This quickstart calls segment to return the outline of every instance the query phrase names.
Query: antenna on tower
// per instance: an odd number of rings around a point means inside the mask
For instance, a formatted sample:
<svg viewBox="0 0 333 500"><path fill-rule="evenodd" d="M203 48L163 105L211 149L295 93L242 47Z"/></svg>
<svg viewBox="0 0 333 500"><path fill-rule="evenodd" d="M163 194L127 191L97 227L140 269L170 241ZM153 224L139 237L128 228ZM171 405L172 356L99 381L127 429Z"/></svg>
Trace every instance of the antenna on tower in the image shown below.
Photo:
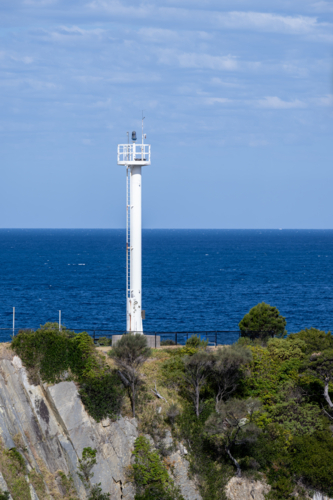
<svg viewBox="0 0 333 500"><path fill-rule="evenodd" d="M144 140L146 137L146 136L143 132L143 125L145 117L143 115L143 109L142 112L142 144L144 144Z"/></svg>

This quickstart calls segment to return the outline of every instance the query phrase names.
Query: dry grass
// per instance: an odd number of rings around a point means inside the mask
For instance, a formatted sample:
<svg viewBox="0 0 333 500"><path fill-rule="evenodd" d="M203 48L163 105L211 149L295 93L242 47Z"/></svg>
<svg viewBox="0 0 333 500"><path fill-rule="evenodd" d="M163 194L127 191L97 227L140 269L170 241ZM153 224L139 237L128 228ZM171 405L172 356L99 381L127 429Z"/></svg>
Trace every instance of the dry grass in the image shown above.
<svg viewBox="0 0 333 500"><path fill-rule="evenodd" d="M15 454L11 451L5 449L2 442L0 444L0 469L5 480L7 484L9 490L14 500L31 500L29 486L26 480L25 476L27 472L25 466L20 463L16 458Z"/></svg>
<svg viewBox="0 0 333 500"><path fill-rule="evenodd" d="M175 389L166 387L163 383L163 378L161 372L161 366L163 362L170 358L171 353L164 349L152 349L152 355L141 368L142 379L143 383L139 391L136 413L140 426L148 431L147 426L154 421L154 426L167 428L168 424L166 421L166 414L167 410L171 404L175 404L181 407L181 399ZM97 351L103 355L105 361L111 368L116 369L115 361L106 354L111 351L110 347L96 347ZM128 394L126 394L122 411L123 416L127 416L132 417L131 403ZM151 390L155 388L155 383L159 393L164 397L166 401L157 397ZM157 421L154 416L158 415Z"/></svg>

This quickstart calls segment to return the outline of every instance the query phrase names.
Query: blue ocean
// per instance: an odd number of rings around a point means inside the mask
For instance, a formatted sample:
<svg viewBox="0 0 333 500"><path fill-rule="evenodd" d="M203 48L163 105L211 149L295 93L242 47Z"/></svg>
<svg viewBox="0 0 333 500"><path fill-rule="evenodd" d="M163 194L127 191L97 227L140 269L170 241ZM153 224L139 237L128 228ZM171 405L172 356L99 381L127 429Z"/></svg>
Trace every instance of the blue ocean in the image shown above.
<svg viewBox="0 0 333 500"><path fill-rule="evenodd" d="M224 331L229 333L219 333L219 343L231 342L237 338L238 323L251 307L262 301L274 305L287 320L287 329L289 333L311 326L327 331L333 327L333 230L143 230L143 307L146 311L145 332ZM62 310L62 323L70 329L97 331L105 330L124 331L126 327L125 276L125 230L44 230L25 230L1 229L0 234L0 325L2 329L12 327L12 308L16 308L16 328L36 328L47 321L58 322L58 311ZM11 331L1 330L1 340L9 339Z"/></svg>

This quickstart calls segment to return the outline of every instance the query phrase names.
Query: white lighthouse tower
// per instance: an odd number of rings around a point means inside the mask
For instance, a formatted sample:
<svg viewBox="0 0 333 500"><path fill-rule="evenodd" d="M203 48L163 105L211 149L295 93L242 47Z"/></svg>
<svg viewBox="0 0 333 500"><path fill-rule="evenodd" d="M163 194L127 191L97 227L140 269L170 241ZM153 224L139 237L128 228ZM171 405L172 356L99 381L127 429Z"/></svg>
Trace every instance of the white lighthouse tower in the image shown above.
<svg viewBox="0 0 333 500"><path fill-rule="evenodd" d="M143 333L143 326L142 321L144 314L142 310L142 208L141 185L142 176L141 173L142 166L150 165L151 161L151 149L150 145L144 143L145 136L143 133L143 119L142 122L142 140L141 144L137 144L136 132L132 132L132 143L118 145L117 159L118 165L122 165L126 166L126 195L127 199L126 208L126 299L127 318L126 325L127 332Z"/></svg>

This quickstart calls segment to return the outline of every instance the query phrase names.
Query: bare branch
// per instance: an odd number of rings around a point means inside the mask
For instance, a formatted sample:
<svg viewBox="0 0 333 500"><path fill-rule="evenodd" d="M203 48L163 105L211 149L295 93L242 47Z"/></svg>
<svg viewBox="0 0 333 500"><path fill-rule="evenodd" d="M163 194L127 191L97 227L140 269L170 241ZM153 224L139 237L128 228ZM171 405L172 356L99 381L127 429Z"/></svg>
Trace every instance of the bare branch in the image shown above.
<svg viewBox="0 0 333 500"><path fill-rule="evenodd" d="M167 400L157 391L156 382L155 383L155 389L151 389L151 390L154 394L157 397L163 400L167 403Z"/></svg>

